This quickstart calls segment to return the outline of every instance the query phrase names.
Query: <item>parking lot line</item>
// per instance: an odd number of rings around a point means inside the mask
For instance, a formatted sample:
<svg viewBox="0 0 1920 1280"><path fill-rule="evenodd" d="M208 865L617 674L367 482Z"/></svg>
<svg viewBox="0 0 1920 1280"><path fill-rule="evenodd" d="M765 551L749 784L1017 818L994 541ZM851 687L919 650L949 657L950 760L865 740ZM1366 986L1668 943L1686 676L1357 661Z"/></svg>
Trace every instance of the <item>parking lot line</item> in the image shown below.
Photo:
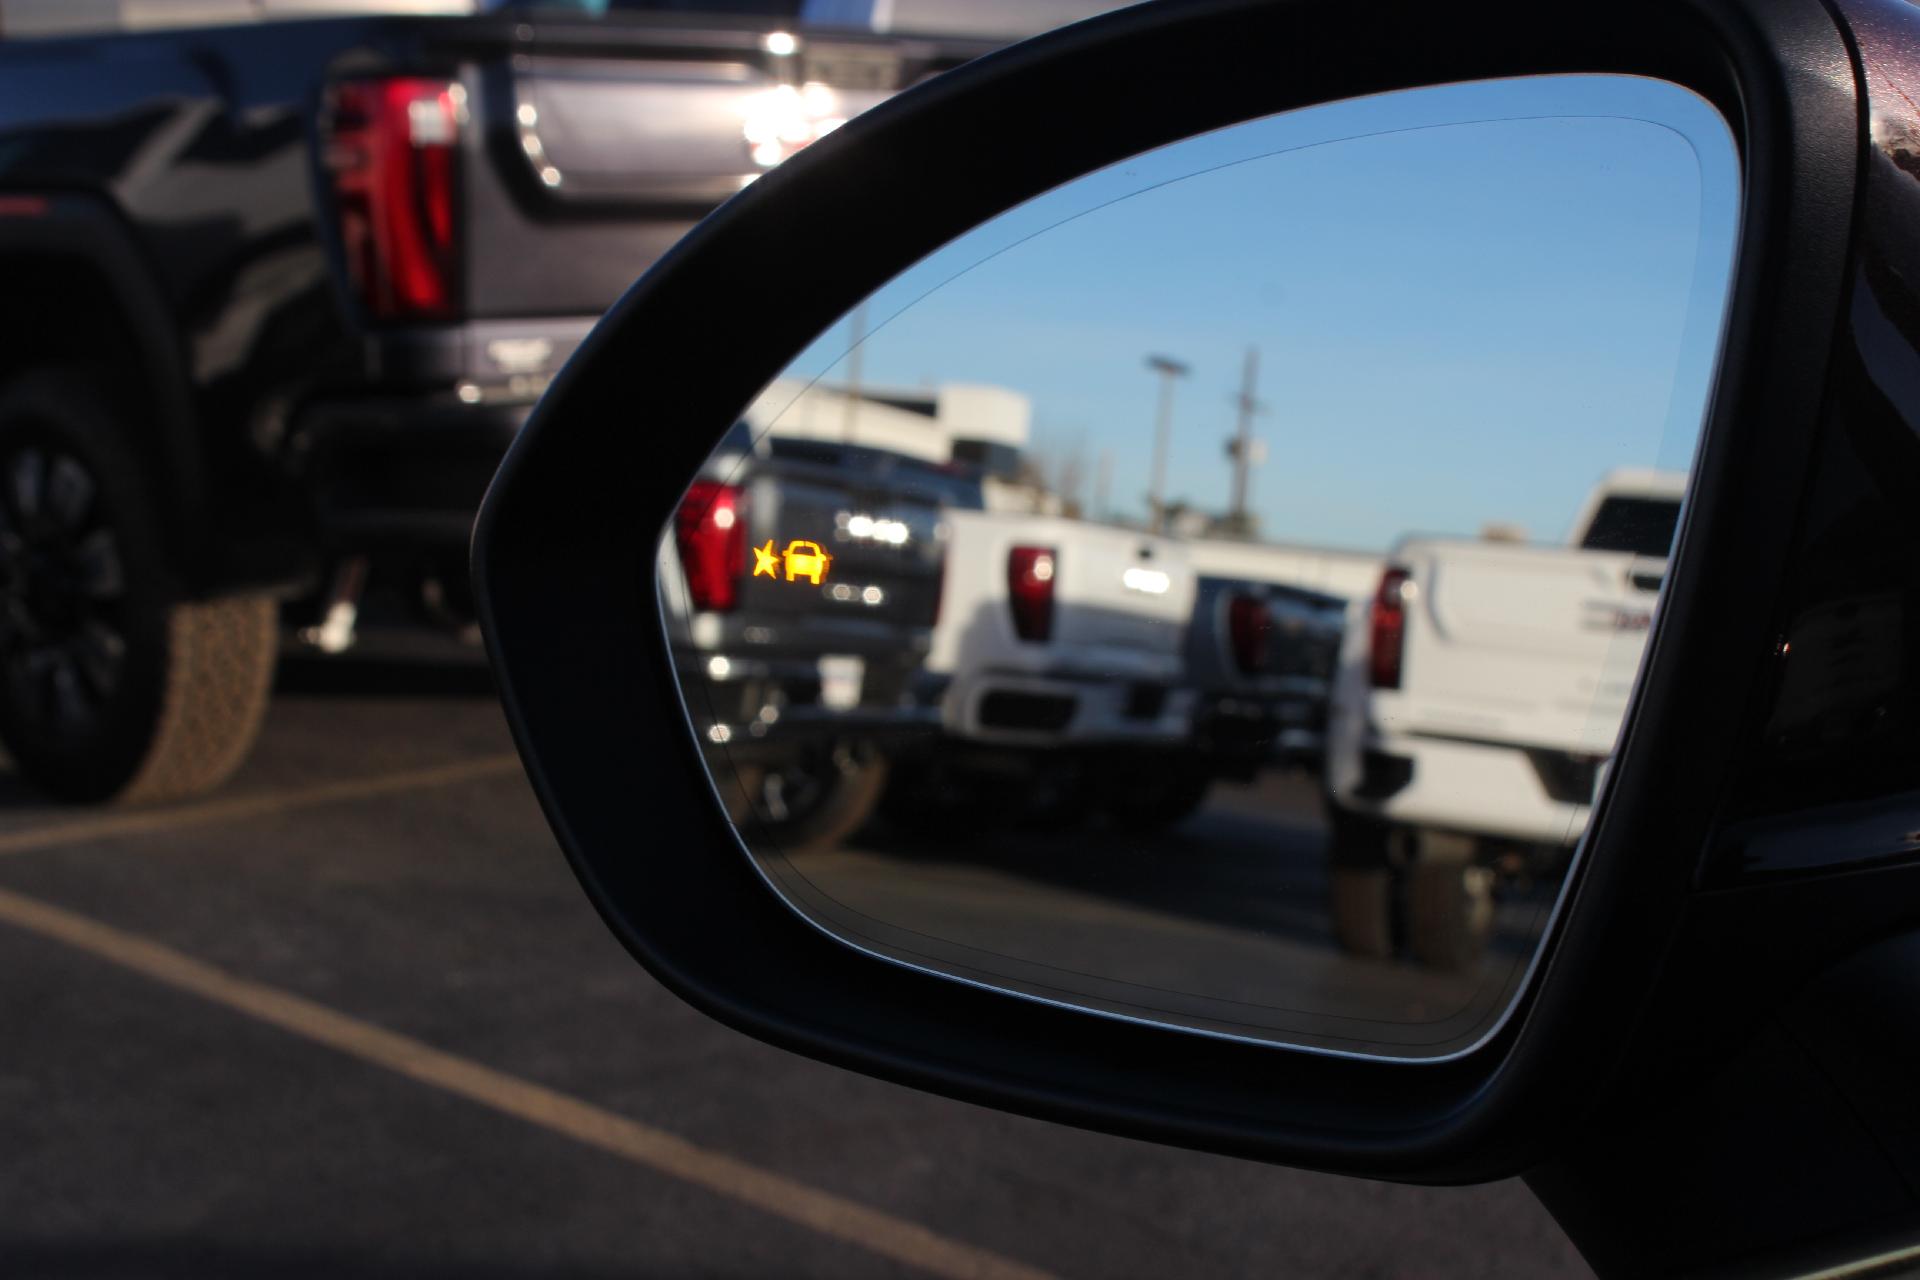
<svg viewBox="0 0 1920 1280"><path fill-rule="evenodd" d="M305 1039L725 1197L864 1250L937 1276L983 1280L1041 1280L1047 1273L986 1250L951 1240L919 1225L700 1146L685 1139L353 1017L290 992L242 978L142 936L1 888L0 921L68 946Z"/></svg>
<svg viewBox="0 0 1920 1280"><path fill-rule="evenodd" d="M0 833L0 857L98 840L111 839L256 817L313 806L413 791L517 772L522 768L516 753L497 753L465 761L377 776L170 807L113 813L25 830Z"/></svg>

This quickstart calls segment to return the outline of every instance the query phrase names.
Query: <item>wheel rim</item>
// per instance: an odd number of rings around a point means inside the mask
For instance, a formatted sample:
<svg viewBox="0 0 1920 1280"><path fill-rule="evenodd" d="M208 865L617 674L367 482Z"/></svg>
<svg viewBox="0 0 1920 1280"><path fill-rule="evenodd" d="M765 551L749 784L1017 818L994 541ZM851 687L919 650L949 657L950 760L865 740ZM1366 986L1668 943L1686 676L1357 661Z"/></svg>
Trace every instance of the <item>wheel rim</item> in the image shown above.
<svg viewBox="0 0 1920 1280"><path fill-rule="evenodd" d="M824 750L809 750L793 763L768 770L760 786L760 809L769 821L786 822L805 817L823 804L841 782L859 769L859 763L852 749L842 742Z"/></svg>
<svg viewBox="0 0 1920 1280"><path fill-rule="evenodd" d="M127 588L119 535L102 510L96 478L78 458L59 449L28 445L0 455L0 666L15 708L65 733L85 732L123 684L128 647L119 609Z"/></svg>

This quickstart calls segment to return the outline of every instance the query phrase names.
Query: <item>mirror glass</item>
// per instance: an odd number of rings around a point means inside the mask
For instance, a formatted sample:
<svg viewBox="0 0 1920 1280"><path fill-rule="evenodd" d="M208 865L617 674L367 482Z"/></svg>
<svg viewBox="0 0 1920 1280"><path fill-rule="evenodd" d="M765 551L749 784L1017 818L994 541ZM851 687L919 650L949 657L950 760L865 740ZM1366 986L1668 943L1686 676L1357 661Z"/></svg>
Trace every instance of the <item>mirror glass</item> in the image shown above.
<svg viewBox="0 0 1920 1280"><path fill-rule="evenodd" d="M1709 397L1734 254L1741 171L1729 128L1705 101L1670 83L1619 76L1563 76L1430 87L1252 120L1146 153L1052 190L935 251L852 310L745 409L693 483L659 546L663 607L691 725L746 851L793 909L850 946L953 977L1107 1014L1338 1052L1430 1059L1464 1050L1496 1025L1529 971L1601 791L1657 611Z"/></svg>

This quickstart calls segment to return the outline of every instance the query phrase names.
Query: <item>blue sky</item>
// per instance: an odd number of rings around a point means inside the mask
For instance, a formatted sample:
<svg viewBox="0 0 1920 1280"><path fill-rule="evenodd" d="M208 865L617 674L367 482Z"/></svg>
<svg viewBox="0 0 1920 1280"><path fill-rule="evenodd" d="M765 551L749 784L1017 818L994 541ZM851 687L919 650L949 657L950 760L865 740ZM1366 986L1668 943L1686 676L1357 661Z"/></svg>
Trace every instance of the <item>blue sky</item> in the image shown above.
<svg viewBox="0 0 1920 1280"><path fill-rule="evenodd" d="M1112 507L1125 514L1145 511L1157 383L1143 359L1161 351L1193 366L1176 393L1167 494L1216 511L1226 506L1231 474L1224 453L1246 347L1259 347L1266 464L1255 472L1252 504L1268 538L1381 549L1406 532L1474 533L1486 520L1517 522L1538 539L1560 538L1587 488L1613 465L1686 467L1695 448L1720 327L1739 201L1738 159L1724 124L1707 104L1678 87L1639 78L1580 76L1457 85L1340 103L1244 123L1146 154L1062 186L934 252L872 298L862 378L886 386L964 381L1013 386L1033 397L1036 446L1113 453ZM849 326L839 326L793 363L790 374L844 379Z"/></svg>

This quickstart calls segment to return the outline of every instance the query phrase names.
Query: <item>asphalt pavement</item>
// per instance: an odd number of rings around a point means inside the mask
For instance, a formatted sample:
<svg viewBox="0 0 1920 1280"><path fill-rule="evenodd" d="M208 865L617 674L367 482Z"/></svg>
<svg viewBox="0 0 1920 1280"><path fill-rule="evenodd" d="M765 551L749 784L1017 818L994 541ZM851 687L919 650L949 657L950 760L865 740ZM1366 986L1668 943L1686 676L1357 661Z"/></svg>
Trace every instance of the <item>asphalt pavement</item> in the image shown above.
<svg viewBox="0 0 1920 1280"><path fill-rule="evenodd" d="M1101 1008L1219 1031L1342 1050L1427 1056L1456 1049L1486 1033L1531 959L1559 882L1542 877L1502 887L1486 952L1457 971L1440 971L1403 957L1390 961L1351 957L1336 943L1328 911L1327 830L1318 778L1300 771L1268 769L1249 781L1216 780L1201 810L1166 827L1105 818L1096 810L1073 822L1001 822L967 834L905 830L881 817L834 849L789 851L755 824L747 827L747 844L797 905L831 933L914 964Z"/></svg>
<svg viewBox="0 0 1920 1280"><path fill-rule="evenodd" d="M288 669L257 756L219 797L174 809L100 812L50 807L0 771L0 1276L254 1275L355 1277L1036 1275L1139 1276L1537 1277L1587 1274L1550 1219L1517 1182L1462 1189L1410 1188L1304 1173L1096 1135L916 1093L787 1054L706 1021L655 984L617 947L570 878L521 775L483 672L471 667L303 663Z"/></svg>

